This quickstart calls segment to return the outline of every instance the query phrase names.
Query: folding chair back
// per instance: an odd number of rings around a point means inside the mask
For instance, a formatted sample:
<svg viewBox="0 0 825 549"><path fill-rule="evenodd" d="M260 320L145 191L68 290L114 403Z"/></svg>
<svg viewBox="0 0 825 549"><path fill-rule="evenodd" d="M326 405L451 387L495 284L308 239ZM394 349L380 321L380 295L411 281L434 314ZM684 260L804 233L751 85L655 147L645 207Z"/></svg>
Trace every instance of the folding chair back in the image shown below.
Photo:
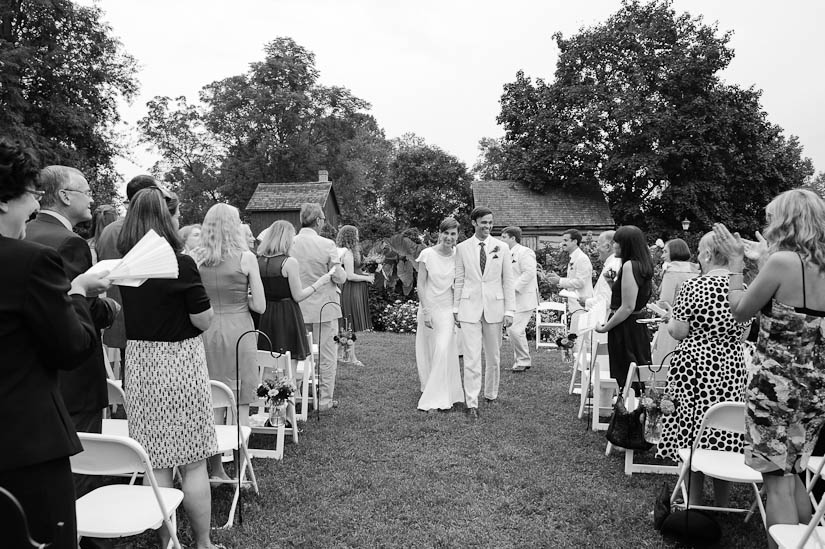
<svg viewBox="0 0 825 549"><path fill-rule="evenodd" d="M269 370L288 379L295 380L291 368L291 353L288 351L282 354L259 350L257 353L257 359L259 375L259 384L266 378L265 372Z"/></svg>
<svg viewBox="0 0 825 549"><path fill-rule="evenodd" d="M228 423L233 424L237 423L236 411L237 411L234 394L230 388L225 384L216 380L210 380L210 385L212 397L213 409L226 409L227 413Z"/></svg>
<svg viewBox="0 0 825 549"><path fill-rule="evenodd" d="M567 310L566 303L554 302L540 302L535 311L536 317L536 349L543 347L553 348L557 347L554 341L542 341L542 331L548 329L560 329L566 331L567 327ZM544 321L545 315L556 317L546 321Z"/></svg>
<svg viewBox="0 0 825 549"><path fill-rule="evenodd" d="M83 452L70 457L73 473L88 475L123 475L145 470L151 471L151 466L149 458L142 446L132 438L115 435L101 435L90 433L78 433L84 448Z"/></svg>
<svg viewBox="0 0 825 549"><path fill-rule="evenodd" d="M769 534L781 549L795 549L799 548L812 549L825 547L825 527L819 525L825 515L825 497L823 497L815 507L815 512L808 524L776 524L769 527Z"/></svg>
<svg viewBox="0 0 825 549"><path fill-rule="evenodd" d="M738 402L720 402L710 407L704 417L699 429L694 447L697 445L705 429L713 428L740 434L745 434L745 404Z"/></svg>
<svg viewBox="0 0 825 549"><path fill-rule="evenodd" d="M123 406L125 410L125 401L126 399L124 390L122 388L120 381L109 379L107 379L107 389L109 406L107 408L107 417L117 410L117 406Z"/></svg>

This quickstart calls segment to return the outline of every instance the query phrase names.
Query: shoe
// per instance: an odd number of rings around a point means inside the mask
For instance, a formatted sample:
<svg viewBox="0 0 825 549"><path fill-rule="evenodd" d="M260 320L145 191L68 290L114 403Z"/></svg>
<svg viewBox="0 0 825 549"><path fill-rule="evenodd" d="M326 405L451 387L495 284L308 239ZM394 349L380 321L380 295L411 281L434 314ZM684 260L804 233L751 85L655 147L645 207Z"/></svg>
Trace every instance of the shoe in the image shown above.
<svg viewBox="0 0 825 549"><path fill-rule="evenodd" d="M496 404L498 403L498 399L497 398L493 399L485 397L484 396L484 400L489 404Z"/></svg>
<svg viewBox="0 0 825 549"><path fill-rule="evenodd" d="M330 403L332 404L325 405L321 405L318 409L323 412L328 411L335 408L338 408L339 404L339 400L334 400Z"/></svg>
<svg viewBox="0 0 825 549"><path fill-rule="evenodd" d="M525 371L530 368L526 366L513 366L511 369L512 372L525 372Z"/></svg>
<svg viewBox="0 0 825 549"><path fill-rule="evenodd" d="M472 421L476 421L479 417L478 412L476 408L468 408L467 410L467 414L468 418Z"/></svg>

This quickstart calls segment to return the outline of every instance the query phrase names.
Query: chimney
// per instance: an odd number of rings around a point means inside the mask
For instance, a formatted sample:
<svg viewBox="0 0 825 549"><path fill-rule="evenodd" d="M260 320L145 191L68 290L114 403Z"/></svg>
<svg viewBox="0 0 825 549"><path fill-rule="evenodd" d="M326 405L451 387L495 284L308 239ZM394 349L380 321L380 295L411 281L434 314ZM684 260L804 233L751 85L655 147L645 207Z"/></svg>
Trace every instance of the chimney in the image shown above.
<svg viewBox="0 0 825 549"><path fill-rule="evenodd" d="M328 171L326 170L319 170L318 175L318 182L327 182L329 181L328 176Z"/></svg>

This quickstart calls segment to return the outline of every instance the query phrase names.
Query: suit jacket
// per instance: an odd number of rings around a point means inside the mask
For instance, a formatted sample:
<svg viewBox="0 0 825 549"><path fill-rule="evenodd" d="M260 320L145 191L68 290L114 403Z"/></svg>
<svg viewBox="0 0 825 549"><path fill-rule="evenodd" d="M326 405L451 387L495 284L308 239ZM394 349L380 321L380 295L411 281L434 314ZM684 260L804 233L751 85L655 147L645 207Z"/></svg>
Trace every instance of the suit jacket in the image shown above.
<svg viewBox="0 0 825 549"><path fill-rule="evenodd" d="M537 264L535 252L530 248L516 243L511 250L513 273L515 280L515 312L534 311L539 301L537 277Z"/></svg>
<svg viewBox="0 0 825 549"><path fill-rule="evenodd" d="M336 273L331 281L317 290L299 304L305 323L325 322L338 319L343 315L340 305L340 291L335 283L343 284L346 279L346 274L341 266L341 261L335 244L332 240L322 237L315 231L309 228L303 228L295 237L289 255L299 262L302 287L306 288L311 285L332 268L337 266ZM331 301L334 305L323 306ZM322 311L324 317L319 317Z"/></svg>
<svg viewBox="0 0 825 549"><path fill-rule="evenodd" d="M71 414L100 410L108 405L107 377L99 331L111 325L115 311L105 298L88 298L88 304L96 330L96 347L91 356L76 368L59 374L59 382L65 404ZM41 212L26 227L26 240L44 245L57 251L61 258L66 278L70 281L87 270L92 266L91 252L88 245L84 239L64 226L59 220L50 215Z"/></svg>
<svg viewBox="0 0 825 549"><path fill-rule="evenodd" d="M64 273L62 262L56 251L38 244L0 236L0 321L0 415L4 420L0 435L0 471L7 471L72 455L82 450L58 387L58 370L79 366L99 346L86 299L81 296L67 296L70 285Z"/></svg>
<svg viewBox="0 0 825 549"><path fill-rule="evenodd" d="M567 272L567 276L560 279L559 285L565 289L575 291L578 297L586 299L593 296L592 269L592 264L588 256L580 249L576 249L570 256ZM582 308L577 298L568 298L568 311L571 312Z"/></svg>
<svg viewBox="0 0 825 549"><path fill-rule="evenodd" d="M473 236L458 244L456 248L456 276L454 290L454 312L458 313L458 320L465 322L481 322L482 316L487 323L502 322L506 312L512 314L515 310L515 288L510 250L506 243L491 237L487 238L489 243L485 248L487 256L484 272L481 272L479 261L479 240Z"/></svg>
<svg viewBox="0 0 825 549"><path fill-rule="evenodd" d="M120 218L105 227L96 241L95 248L97 254L98 260L119 259L122 255L117 248L117 243L125 219ZM103 343L109 347L122 349L126 347L125 322L123 314L119 314L114 320L111 326L104 331L103 338ZM113 284L106 292L107 296L121 305L123 303L119 287Z"/></svg>
<svg viewBox="0 0 825 549"><path fill-rule="evenodd" d="M597 307L603 307L606 315L608 311L611 297L612 285L608 280L607 273L613 270L613 278L615 279L622 267L621 259L612 254L606 258L599 278L594 287L593 296L586 299L585 308L591 310Z"/></svg>

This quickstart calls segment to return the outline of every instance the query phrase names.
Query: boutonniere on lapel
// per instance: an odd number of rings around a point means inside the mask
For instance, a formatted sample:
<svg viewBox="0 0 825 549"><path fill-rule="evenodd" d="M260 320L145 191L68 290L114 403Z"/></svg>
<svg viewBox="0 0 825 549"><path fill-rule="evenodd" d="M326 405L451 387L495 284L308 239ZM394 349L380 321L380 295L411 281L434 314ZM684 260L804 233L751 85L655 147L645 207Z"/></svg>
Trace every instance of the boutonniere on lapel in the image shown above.
<svg viewBox="0 0 825 549"><path fill-rule="evenodd" d="M499 257L500 256L496 255L495 254L500 251L500 248L497 244L491 251L490 253L493 254L493 259L498 259Z"/></svg>

